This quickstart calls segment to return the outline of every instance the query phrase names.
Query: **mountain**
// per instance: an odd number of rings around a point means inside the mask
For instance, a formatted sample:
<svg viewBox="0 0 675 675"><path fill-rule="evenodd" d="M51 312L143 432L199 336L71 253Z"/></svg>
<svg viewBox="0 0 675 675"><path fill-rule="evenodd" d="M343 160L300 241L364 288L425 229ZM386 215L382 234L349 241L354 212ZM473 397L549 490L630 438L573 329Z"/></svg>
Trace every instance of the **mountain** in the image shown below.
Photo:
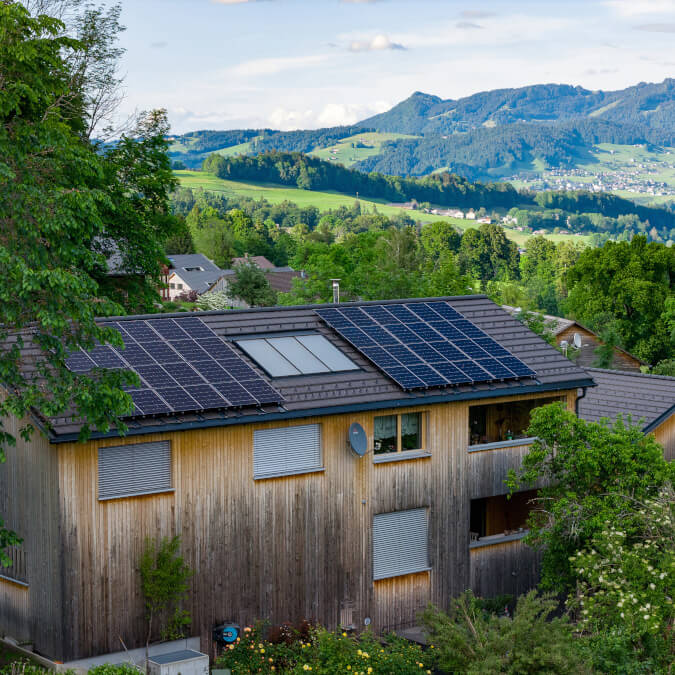
<svg viewBox="0 0 675 675"><path fill-rule="evenodd" d="M521 187L561 189L571 181L593 182L601 189L634 192L641 200L675 198L675 166L672 159L675 147L675 79L667 79L660 83L642 83L617 91L592 91L579 86L548 84L481 92L460 99L446 99L418 91L386 112L371 117L351 126L284 132L269 129L195 132L172 139L171 156L187 168L199 168L205 157L214 152L224 156L253 155L271 151L304 152L363 171L404 176L423 176L443 169L474 180L520 180Z"/></svg>
<svg viewBox="0 0 675 675"><path fill-rule="evenodd" d="M590 118L639 126L656 134L665 133L670 140L675 133L675 79L667 79L659 84L643 83L618 91L591 91L578 86L551 84L485 91L456 100L443 100L435 96L417 92L388 111L362 121L359 125L380 131L428 135L444 135L467 131L480 127L500 127L517 123L533 123L548 124ZM663 142L655 139L651 142Z"/></svg>

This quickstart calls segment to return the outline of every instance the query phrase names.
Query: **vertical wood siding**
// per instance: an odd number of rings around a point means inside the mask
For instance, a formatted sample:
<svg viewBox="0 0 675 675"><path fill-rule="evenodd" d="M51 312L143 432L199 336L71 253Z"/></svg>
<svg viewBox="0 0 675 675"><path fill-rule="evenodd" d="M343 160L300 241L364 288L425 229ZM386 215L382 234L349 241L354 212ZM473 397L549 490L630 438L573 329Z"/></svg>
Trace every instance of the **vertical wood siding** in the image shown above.
<svg viewBox="0 0 675 675"><path fill-rule="evenodd" d="M675 414L665 421L658 427L653 432L656 440L664 447L664 455L667 460L671 461L675 460Z"/></svg>
<svg viewBox="0 0 675 675"><path fill-rule="evenodd" d="M28 444L21 438L18 431L23 425L13 418L4 418L4 430L14 435L17 440L15 447L5 447L6 461L0 465L0 518L24 540L20 547L24 577L30 588L20 586L10 581L0 579L0 633L21 639L30 638L38 651L59 657L63 645L61 591L61 543L59 536L59 515L57 449L36 431Z"/></svg>
<svg viewBox="0 0 675 675"><path fill-rule="evenodd" d="M506 594L516 596L531 590L539 582L540 553L530 548L521 540L515 540L471 549L470 553L471 565L471 588L476 595L484 597L493 597Z"/></svg>
<svg viewBox="0 0 675 675"><path fill-rule="evenodd" d="M102 446L139 442L139 437L59 446L60 522L66 558L64 622L72 639L67 642L68 659L119 650L121 636L129 648L142 644L143 613L138 567L145 537L181 535L185 558L194 570L188 607L193 617L192 633L202 637L202 650L211 651L210 634L214 623L232 619L245 625L259 618L277 622L312 619L334 628L343 616L350 616L359 630L368 616L375 631L414 624L418 612L430 601L442 606L470 585L469 518L472 480L468 443L468 402L393 410L424 413L430 457L374 464L372 452L360 459L348 447L348 428L353 421L362 424L373 444L373 412L303 419L288 423L267 423L142 436L143 442L172 440L174 493L101 501L97 500L97 449ZM429 507L429 554L432 571L372 582L372 523L375 513ZM324 471L262 480L253 480L253 431L261 429L321 423Z"/></svg>

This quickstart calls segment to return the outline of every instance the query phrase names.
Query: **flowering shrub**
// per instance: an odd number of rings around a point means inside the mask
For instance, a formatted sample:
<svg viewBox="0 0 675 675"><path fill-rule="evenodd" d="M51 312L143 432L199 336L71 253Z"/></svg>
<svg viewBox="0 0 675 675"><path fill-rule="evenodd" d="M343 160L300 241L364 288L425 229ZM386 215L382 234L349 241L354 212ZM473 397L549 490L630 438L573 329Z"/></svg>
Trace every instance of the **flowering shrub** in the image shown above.
<svg viewBox="0 0 675 675"><path fill-rule="evenodd" d="M577 592L567 603L578 612L580 624L590 631L618 630L633 641L636 649L655 648L665 658L672 657L672 638L675 616L674 594L675 562L675 494L670 486L666 486L656 497L639 503L628 499L625 520L630 520L639 534L628 535L624 526L606 520L605 527L592 539L590 547L580 551L569 559L579 581Z"/></svg>
<svg viewBox="0 0 675 675"><path fill-rule="evenodd" d="M200 296L196 299L195 303L200 310L222 310L231 307L232 303L228 295L225 291L210 291Z"/></svg>
<svg viewBox="0 0 675 675"><path fill-rule="evenodd" d="M403 675L432 673L420 646L390 635L381 642L369 631L358 636L351 636L346 633L334 633L319 627L310 627L306 625L298 631L286 625L269 635L274 641L263 639L261 626L246 628L237 643L225 649L217 662L217 668L231 668L233 675L281 673L292 675L304 675L310 672L314 675L331 675L338 672L359 675Z"/></svg>

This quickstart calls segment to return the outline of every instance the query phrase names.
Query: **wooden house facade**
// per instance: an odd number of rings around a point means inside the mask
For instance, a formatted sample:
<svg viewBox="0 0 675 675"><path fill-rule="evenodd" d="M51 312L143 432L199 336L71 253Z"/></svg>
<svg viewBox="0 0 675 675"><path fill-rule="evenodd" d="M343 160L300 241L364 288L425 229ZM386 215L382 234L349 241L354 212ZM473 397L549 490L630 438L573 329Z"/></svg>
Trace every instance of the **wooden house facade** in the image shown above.
<svg viewBox="0 0 675 675"><path fill-rule="evenodd" d="M532 440L523 435L531 407L559 399L574 410L578 390L593 385L592 378L483 296L427 300L446 303L534 371L534 376L405 391L362 352L318 317L314 306L194 314L222 340L237 346L239 358L282 395L283 403L175 414L139 414L130 419L128 435L95 434L85 443L77 442L77 419L53 419L49 432L27 443L19 441L0 470L0 513L24 540L16 565L0 570L0 631L33 642L37 651L61 661L118 651L121 638L129 649L143 644L143 605L138 568L146 537L181 535L183 557L194 571L187 607L193 617L192 634L200 636L202 650L212 654L211 632L215 624L232 621L245 625L262 618L277 623L310 619L328 626L385 631L414 626L419 611L430 602L443 606L468 587L485 596L525 591L537 582L537 555L522 543L527 494L511 506L504 500L506 471L518 467ZM329 364L334 349L354 365L312 374L272 375L258 344L241 346L247 340L285 340L299 337ZM367 450L361 457L350 448L350 427L356 422L365 430ZM122 327L146 318L131 317L117 320ZM374 303L352 303L338 307L370 307Z"/></svg>

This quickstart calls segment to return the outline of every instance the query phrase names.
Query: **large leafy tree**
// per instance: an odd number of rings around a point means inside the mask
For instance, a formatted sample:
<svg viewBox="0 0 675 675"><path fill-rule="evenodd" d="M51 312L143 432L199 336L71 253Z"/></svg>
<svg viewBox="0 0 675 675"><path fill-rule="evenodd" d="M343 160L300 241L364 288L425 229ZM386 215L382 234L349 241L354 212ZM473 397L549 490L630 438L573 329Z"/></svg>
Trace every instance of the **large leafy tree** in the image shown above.
<svg viewBox="0 0 675 675"><path fill-rule="evenodd" d="M82 438L94 428L105 430L116 424L124 430L119 418L129 410L130 400L120 387L135 378L130 372L98 370L86 375L71 372L65 364L68 353L78 347L90 348L97 342L119 342L119 335L95 322L97 316L124 312L124 306L146 306L156 296L163 255L160 242L167 238L167 198L173 186L164 138L167 128L165 114L160 111L141 117L134 131L107 150L91 141L90 83L81 65L96 58L88 52L96 42L67 38L63 23L44 14L33 18L21 3L0 0L0 270L0 375L4 396L0 404L0 460L4 460L3 448L16 442L3 423L11 415L23 420L19 434L27 439L34 431L30 411L48 425L49 419L73 410L83 421ZM107 282L108 255L113 254L127 271L139 273L123 293ZM18 539L0 525L0 551ZM25 363L22 347L31 343L31 364ZM100 30L111 29L105 21Z"/></svg>
<svg viewBox="0 0 675 675"><path fill-rule="evenodd" d="M566 304L568 313L600 333L612 324L619 336L622 346L641 358L651 363L672 357L675 352L675 343L664 310L675 292L675 249L656 242L648 243L645 236L636 236L629 242L609 242L600 248L585 250L567 274L569 294Z"/></svg>
<svg viewBox="0 0 675 675"><path fill-rule="evenodd" d="M513 242L508 240L502 227L492 224L483 224L477 229L469 229L463 234L459 250L459 259L461 271L466 274L484 281L496 280L505 281L519 278L519 257L517 245Z"/></svg>
<svg viewBox="0 0 675 675"><path fill-rule="evenodd" d="M530 530L529 543L543 549L542 584L545 589L560 591L573 589L576 577L570 561L578 550L588 546L595 536L606 527L606 522L620 523L630 539L640 528L630 520L630 510L626 508L626 498L644 500L654 496L675 477L675 466L664 460L663 449L652 436L643 434L639 425L631 427L631 420L618 419L614 422L592 423L578 418L559 403L536 409L527 434L537 439L524 459L519 475L512 471L508 481L511 488L540 481L547 485L539 491L536 509L532 512L528 523Z"/></svg>

